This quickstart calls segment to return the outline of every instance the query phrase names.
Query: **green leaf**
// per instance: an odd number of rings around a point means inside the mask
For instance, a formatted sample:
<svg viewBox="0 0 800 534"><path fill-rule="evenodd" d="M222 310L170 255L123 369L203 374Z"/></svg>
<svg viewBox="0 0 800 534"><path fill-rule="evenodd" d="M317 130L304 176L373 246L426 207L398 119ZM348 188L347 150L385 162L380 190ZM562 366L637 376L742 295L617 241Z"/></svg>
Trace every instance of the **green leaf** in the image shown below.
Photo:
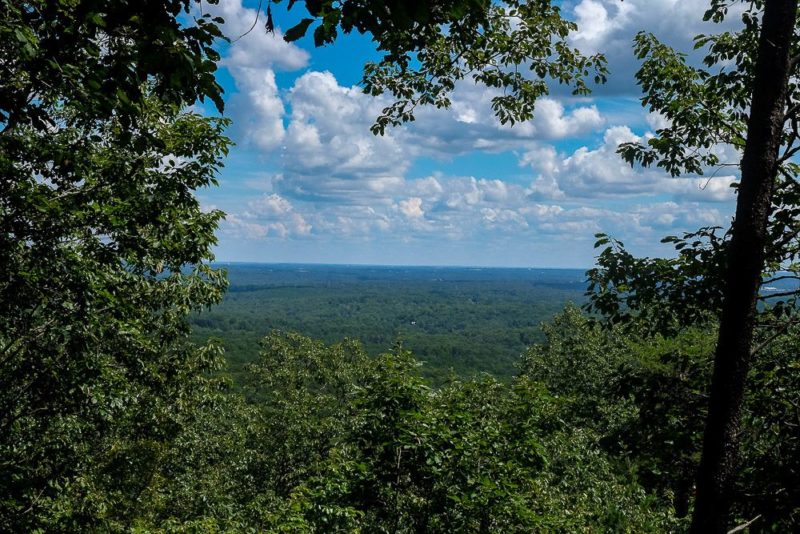
<svg viewBox="0 0 800 534"><path fill-rule="evenodd" d="M313 23L315 19L307 18L303 18L300 22L291 28L287 30L284 35L284 40L288 42L292 42L297 40L303 37L306 33L311 23Z"/></svg>

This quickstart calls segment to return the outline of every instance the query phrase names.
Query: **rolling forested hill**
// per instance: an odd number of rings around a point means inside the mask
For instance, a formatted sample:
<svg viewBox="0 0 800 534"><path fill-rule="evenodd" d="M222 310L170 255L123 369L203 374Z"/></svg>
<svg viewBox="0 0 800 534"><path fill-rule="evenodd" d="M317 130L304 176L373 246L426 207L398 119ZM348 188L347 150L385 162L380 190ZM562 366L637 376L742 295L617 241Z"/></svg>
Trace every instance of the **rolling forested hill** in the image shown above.
<svg viewBox="0 0 800 534"><path fill-rule="evenodd" d="M192 318L194 336L199 339L217 337L223 340L232 373L238 374L244 364L257 358L259 340L272 330L295 331L330 343L348 337L359 339L371 355L386 351L398 340L424 362L423 373L438 382L452 370L461 375L488 372L502 379L511 376L520 353L530 344L542 340L539 324L549 319L569 301L581 302L585 288L584 271L575 269L524 269L263 264L225 264L231 284L222 304Z"/></svg>

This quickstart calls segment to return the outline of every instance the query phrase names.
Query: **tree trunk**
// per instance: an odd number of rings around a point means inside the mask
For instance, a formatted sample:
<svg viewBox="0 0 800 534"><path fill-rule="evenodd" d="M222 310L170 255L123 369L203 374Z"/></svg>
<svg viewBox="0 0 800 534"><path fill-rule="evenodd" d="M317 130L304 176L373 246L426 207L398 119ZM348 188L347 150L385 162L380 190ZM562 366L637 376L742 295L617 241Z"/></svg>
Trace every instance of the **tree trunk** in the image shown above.
<svg viewBox="0 0 800 534"><path fill-rule="evenodd" d="M768 220L776 175L790 67L790 47L793 36L798 0L766 0L763 14L745 148L741 164L741 181L726 268L723 305L710 394L709 410L705 429L702 455L697 482L697 492L691 530L694 534L723 533L727 531L731 492L737 469L737 456L740 416L750 359L760 278L764 265Z"/></svg>

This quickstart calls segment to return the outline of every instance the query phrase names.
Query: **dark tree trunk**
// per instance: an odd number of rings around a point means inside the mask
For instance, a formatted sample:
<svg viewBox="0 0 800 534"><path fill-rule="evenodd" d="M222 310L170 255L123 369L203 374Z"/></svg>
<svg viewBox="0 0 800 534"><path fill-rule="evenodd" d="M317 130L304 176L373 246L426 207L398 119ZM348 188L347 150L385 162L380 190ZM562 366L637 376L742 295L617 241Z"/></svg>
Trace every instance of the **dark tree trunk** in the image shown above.
<svg viewBox="0 0 800 534"><path fill-rule="evenodd" d="M790 66L790 46L792 41L798 0L766 0L763 14L746 142L741 165L741 179L726 270L723 306L712 380L708 415L705 429L702 456L697 482L697 492L691 530L694 534L723 533L727 531L732 486L736 473L740 414L750 360L760 276L764 267L768 220L776 175Z"/></svg>
<svg viewBox="0 0 800 534"><path fill-rule="evenodd" d="M673 500L673 505L676 517L683 518L687 516L689 512L689 506L691 499L692 479L690 474L680 480L674 490L675 492Z"/></svg>

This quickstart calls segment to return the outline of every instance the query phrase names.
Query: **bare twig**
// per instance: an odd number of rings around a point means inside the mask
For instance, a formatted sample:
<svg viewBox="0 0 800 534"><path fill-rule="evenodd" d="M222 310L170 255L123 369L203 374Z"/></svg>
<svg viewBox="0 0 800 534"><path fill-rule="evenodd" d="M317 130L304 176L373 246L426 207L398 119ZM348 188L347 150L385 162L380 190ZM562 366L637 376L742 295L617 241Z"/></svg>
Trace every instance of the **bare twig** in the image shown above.
<svg viewBox="0 0 800 534"><path fill-rule="evenodd" d="M795 296L800 293L800 289L797 290L789 291L773 293L758 296L759 300L764 300L774 298L784 297L791 296Z"/></svg>
<svg viewBox="0 0 800 534"><path fill-rule="evenodd" d="M232 44L236 42L250 33L254 29L258 22L262 5L263 0L259 0L259 4L256 11L256 16L254 21L251 27L245 32L236 38L231 41Z"/></svg>
<svg viewBox="0 0 800 534"><path fill-rule="evenodd" d="M773 283L777 281L790 279L791 280L800 280L800 275L796 275L792 274L794 275L784 275L771 278L763 280L762 284L766 284Z"/></svg>

